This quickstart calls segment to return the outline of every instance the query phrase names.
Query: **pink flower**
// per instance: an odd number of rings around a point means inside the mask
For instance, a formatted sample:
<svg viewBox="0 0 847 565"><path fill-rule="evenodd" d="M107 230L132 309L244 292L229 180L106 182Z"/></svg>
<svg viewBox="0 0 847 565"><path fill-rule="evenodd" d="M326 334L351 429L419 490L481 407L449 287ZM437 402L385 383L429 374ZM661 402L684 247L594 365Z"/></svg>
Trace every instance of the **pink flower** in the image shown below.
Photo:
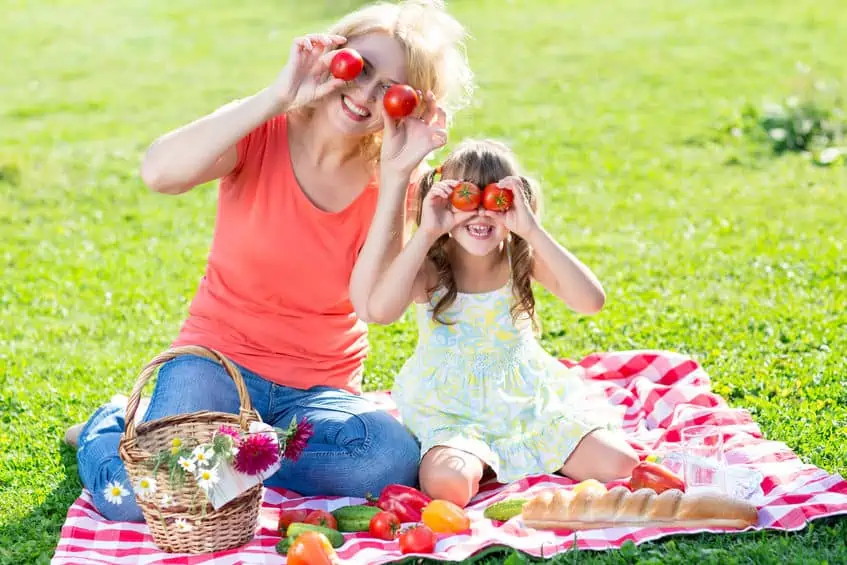
<svg viewBox="0 0 847 565"><path fill-rule="evenodd" d="M238 452L234 458L234 466L237 471L251 475L256 475L264 472L278 461L279 453L276 445L272 439L266 435L262 434L255 434L248 436L240 442Z"/></svg>
<svg viewBox="0 0 847 565"><path fill-rule="evenodd" d="M236 443L240 438L239 432L234 428L230 426L221 425L219 428L217 433L224 435L230 436Z"/></svg>
<svg viewBox="0 0 847 565"><path fill-rule="evenodd" d="M313 425L304 419L297 423L296 429L286 442L283 457L290 460L295 461L300 457L308 441L312 436L314 432Z"/></svg>

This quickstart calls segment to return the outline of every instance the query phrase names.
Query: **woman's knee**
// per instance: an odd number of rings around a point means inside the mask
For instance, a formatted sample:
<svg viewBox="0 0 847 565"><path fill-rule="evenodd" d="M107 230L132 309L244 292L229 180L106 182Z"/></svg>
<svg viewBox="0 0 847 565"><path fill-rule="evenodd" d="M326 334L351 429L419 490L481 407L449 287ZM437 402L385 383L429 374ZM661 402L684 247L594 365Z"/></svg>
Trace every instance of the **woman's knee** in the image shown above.
<svg viewBox="0 0 847 565"><path fill-rule="evenodd" d="M477 493L484 468L483 463L475 456L452 448L438 446L428 451L421 462L420 475L421 490L431 498L447 500L464 508Z"/></svg>
<svg viewBox="0 0 847 565"><path fill-rule="evenodd" d="M185 355L176 358L162 365L158 374L156 384L145 419L149 421L167 416L205 410L232 413L239 413L239 397L234 383L223 367L215 361L194 355Z"/></svg>
<svg viewBox="0 0 847 565"><path fill-rule="evenodd" d="M401 484L409 486L416 486L420 455L420 448L413 435L400 422L384 411L377 410L359 415L367 432L367 437L363 445L362 455L368 459L364 466L375 491L380 490L389 484Z"/></svg>

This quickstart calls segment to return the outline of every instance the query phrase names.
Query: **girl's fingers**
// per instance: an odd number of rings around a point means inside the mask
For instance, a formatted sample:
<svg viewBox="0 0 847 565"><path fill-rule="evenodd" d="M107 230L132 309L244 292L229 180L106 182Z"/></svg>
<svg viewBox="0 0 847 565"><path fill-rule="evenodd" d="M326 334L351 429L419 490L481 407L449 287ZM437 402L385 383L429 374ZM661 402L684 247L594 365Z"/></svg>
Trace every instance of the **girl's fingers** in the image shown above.
<svg viewBox="0 0 847 565"><path fill-rule="evenodd" d="M476 211L456 211L453 216L454 218L454 225L460 224L470 219L479 213Z"/></svg>

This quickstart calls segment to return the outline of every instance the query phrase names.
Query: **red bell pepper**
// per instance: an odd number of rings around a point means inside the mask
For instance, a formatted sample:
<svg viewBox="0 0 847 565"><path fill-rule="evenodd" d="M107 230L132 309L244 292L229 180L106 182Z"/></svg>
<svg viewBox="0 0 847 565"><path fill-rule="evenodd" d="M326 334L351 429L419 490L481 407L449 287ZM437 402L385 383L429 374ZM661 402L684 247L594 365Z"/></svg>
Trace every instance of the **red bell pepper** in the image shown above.
<svg viewBox="0 0 847 565"><path fill-rule="evenodd" d="M420 522L422 518L422 511L425 506L431 502L430 498L418 490L414 488L398 484L390 484L383 489L379 497L375 502L376 506L385 511L394 513L402 523L411 522ZM372 498L368 497L372 502Z"/></svg>
<svg viewBox="0 0 847 565"><path fill-rule="evenodd" d="M685 484L682 479L667 468L659 464L646 461L642 461L633 469L629 483L633 491L643 488L653 489L656 493L660 493L670 489L676 489L685 492Z"/></svg>

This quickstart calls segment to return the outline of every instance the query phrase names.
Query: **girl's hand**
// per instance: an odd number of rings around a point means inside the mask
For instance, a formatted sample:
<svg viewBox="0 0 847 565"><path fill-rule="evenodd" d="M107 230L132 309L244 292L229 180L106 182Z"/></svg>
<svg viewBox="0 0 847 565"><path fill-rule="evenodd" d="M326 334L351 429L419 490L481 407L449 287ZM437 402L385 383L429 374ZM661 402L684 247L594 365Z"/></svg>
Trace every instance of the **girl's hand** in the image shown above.
<svg viewBox="0 0 847 565"><path fill-rule="evenodd" d="M501 212L482 209L480 213L502 223L508 230L525 239L529 238L532 233L540 227L537 218L530 208L523 187L522 180L516 176L508 176L496 183L498 187L504 188L512 191L514 198L511 206L506 212Z"/></svg>
<svg viewBox="0 0 847 565"><path fill-rule="evenodd" d="M437 238L450 231L457 225L476 215L477 211L462 211L453 207L449 201L454 187L461 181L453 180L436 182L423 200L420 229L433 238Z"/></svg>
<svg viewBox="0 0 847 565"><path fill-rule="evenodd" d="M346 38L337 35L319 34L312 34L295 39L292 45L288 62L269 89L273 97L275 113L279 113L305 106L323 97L345 85L345 81L333 77L329 72L329 66L336 47L346 42Z"/></svg>
<svg viewBox="0 0 847 565"><path fill-rule="evenodd" d="M381 167L384 172L390 172L406 178L429 153L445 145L447 141L446 120L446 112L437 105L434 96L430 90L423 97L422 103L423 109L418 118L413 114L398 121L388 115L381 102L384 124L383 140L381 154Z"/></svg>

